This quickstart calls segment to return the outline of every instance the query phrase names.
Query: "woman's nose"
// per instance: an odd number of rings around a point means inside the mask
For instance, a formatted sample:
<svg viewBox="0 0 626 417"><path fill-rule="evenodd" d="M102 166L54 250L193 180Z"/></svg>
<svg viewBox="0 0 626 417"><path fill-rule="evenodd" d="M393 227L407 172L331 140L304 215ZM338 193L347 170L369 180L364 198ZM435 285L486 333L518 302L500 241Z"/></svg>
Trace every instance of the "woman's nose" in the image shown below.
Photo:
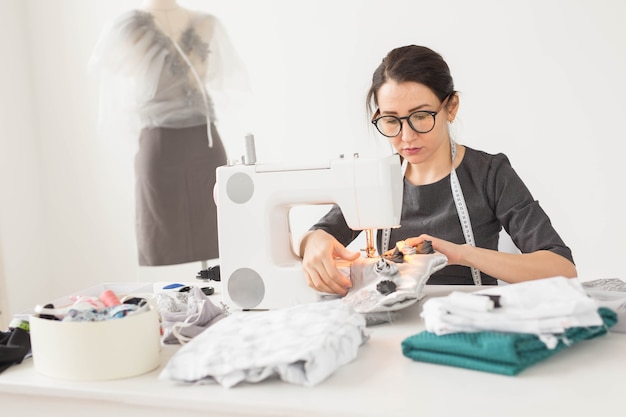
<svg viewBox="0 0 626 417"><path fill-rule="evenodd" d="M407 120L402 120L401 123L403 123L402 128L400 133L400 137L403 142L409 142L413 140L417 134L409 125Z"/></svg>

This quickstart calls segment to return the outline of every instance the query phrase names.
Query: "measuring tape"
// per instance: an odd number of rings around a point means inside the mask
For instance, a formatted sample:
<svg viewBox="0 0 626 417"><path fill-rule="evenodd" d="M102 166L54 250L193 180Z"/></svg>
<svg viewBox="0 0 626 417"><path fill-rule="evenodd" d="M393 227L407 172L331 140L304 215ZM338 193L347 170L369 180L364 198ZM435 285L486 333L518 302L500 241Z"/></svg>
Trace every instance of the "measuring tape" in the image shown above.
<svg viewBox="0 0 626 417"><path fill-rule="evenodd" d="M461 226L462 227L466 243L475 247L475 243L470 219L466 204L454 166L454 163L456 155L456 146L455 141L451 139L452 168L450 176L451 188ZM481 275L479 270L472 267L471 271L473 279L475 285L482 285Z"/></svg>
<svg viewBox="0 0 626 417"><path fill-rule="evenodd" d="M466 243L474 247L475 245L472 226L466 204L454 166L454 162L456 157L456 143L451 139L451 145L452 167L450 176L452 193L460 223L462 228ZM387 252L389 248L391 229L387 228L382 230L382 253ZM481 275L479 270L472 267L471 270L473 280L475 285L482 285ZM406 170L408 162L404 160L402 165L403 175Z"/></svg>

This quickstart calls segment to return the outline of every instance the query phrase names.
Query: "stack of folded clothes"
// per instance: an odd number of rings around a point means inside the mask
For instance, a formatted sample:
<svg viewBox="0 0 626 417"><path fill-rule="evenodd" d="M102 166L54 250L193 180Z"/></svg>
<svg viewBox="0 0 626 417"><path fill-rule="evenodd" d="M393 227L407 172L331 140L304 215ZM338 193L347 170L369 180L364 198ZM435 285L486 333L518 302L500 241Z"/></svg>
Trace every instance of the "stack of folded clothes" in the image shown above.
<svg viewBox="0 0 626 417"><path fill-rule="evenodd" d="M470 293L453 292L447 296L428 299L424 304L421 315L425 322L426 330L405 339L402 343L403 354L414 360L448 365L508 375L515 375L530 366L580 341L606 334L607 330L617 322L617 315L611 309L599 306L596 301L589 297L578 280L559 277L494 287Z"/></svg>

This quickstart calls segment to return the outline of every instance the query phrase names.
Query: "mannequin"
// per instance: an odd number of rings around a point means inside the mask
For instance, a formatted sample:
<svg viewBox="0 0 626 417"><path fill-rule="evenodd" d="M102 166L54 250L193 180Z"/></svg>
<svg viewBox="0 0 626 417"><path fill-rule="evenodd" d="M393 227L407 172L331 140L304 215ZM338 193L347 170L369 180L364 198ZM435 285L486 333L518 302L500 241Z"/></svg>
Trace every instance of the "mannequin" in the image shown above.
<svg viewBox="0 0 626 417"><path fill-rule="evenodd" d="M175 39L178 39L184 30L189 24L190 16L191 12L179 6L175 0L145 0L140 8L150 13L164 30Z"/></svg>
<svg viewBox="0 0 626 417"><path fill-rule="evenodd" d="M241 67L217 18L211 15L182 8L173 0L145 0L139 9L125 13L103 32L95 48L90 64L91 68L99 71L104 76L101 97L101 123L119 124L119 120L131 118L138 144L135 160L136 192L136 231L139 266L168 265L200 261L204 270L207 260L218 258L216 205L212 199L216 168L227 163L226 153L216 126L216 114L210 92L223 88L225 80L238 72L235 68Z"/></svg>

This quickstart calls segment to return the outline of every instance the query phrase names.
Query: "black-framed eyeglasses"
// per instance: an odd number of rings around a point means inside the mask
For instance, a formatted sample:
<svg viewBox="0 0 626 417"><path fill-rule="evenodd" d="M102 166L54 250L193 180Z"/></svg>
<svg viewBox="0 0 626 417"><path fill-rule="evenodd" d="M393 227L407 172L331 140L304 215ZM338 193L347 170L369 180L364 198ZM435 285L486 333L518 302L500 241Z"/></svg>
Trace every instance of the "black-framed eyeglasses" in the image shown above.
<svg viewBox="0 0 626 417"><path fill-rule="evenodd" d="M434 129L436 121L436 116L441 110L449 98L448 95L442 102L437 111L430 111L420 110L403 117L398 117L389 115L377 117L376 116L380 114L380 110L377 110L372 121L372 122L381 134L389 138L393 138L399 135L402 130L403 120L406 120L411 129L418 133L427 133Z"/></svg>

